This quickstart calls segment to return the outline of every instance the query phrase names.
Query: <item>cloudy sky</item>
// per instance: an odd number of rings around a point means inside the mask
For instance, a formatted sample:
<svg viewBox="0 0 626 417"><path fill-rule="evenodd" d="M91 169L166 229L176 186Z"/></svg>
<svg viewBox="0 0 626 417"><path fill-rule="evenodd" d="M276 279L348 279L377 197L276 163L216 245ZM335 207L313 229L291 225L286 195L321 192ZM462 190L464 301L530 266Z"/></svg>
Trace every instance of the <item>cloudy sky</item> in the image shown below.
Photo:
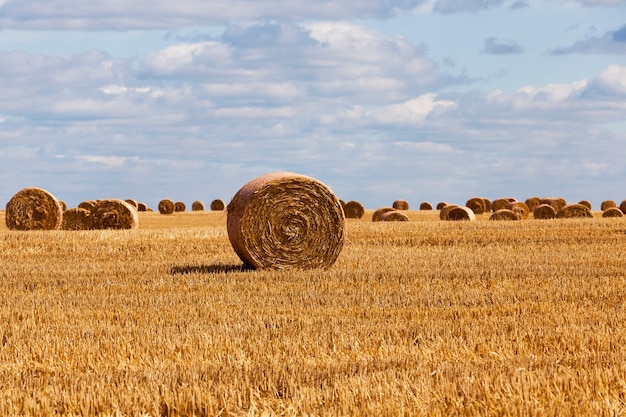
<svg viewBox="0 0 626 417"><path fill-rule="evenodd" d="M603 199L626 200L626 0L183 0L173 1L137 0L0 0L0 199L5 203L19 190L30 185L45 188L72 207L89 198L133 198L154 208L163 197L182 202L229 200L244 183L264 173L284 170L310 175L328 184L342 200L360 200L368 209L387 205L400 197L416 208L421 201L463 203L471 197L562 197L572 203L587 198L597 208Z"/></svg>

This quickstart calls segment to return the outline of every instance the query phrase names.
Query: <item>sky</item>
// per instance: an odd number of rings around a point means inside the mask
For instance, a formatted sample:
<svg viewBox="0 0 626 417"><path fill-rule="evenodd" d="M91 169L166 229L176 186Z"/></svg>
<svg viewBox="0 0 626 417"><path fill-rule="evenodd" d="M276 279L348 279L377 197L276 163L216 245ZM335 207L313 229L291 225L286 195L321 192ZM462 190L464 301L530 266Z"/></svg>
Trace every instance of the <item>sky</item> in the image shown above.
<svg viewBox="0 0 626 417"><path fill-rule="evenodd" d="M626 200L626 0L324 0L307 2L292 0L93 0L0 0L0 204L25 187L43 187L72 208L85 200L105 198L135 199L155 209L161 199L186 202L228 200L247 182L268 172L289 171L307 175L325 183L344 201L357 200L371 210L404 198L415 209L422 201L464 204L471 197L501 198L561 197L572 203L586 199L598 210L602 200Z"/></svg>

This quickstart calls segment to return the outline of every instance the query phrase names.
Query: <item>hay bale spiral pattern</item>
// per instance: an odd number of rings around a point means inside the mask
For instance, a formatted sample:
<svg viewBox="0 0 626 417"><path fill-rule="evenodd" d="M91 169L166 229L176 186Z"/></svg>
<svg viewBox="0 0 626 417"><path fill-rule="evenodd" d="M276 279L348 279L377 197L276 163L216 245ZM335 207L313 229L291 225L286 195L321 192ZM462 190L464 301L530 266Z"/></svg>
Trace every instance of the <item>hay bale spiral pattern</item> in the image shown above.
<svg viewBox="0 0 626 417"><path fill-rule="evenodd" d="M55 196L43 189L35 187L29 187L21 190L12 197L6 206L5 219L7 228L11 230L54 230L61 228L63 212L62 206Z"/></svg>
<svg viewBox="0 0 626 417"><path fill-rule="evenodd" d="M343 207L345 214L345 218L359 219L363 217L365 210L363 206L360 202L356 201L348 201Z"/></svg>
<svg viewBox="0 0 626 417"><path fill-rule="evenodd" d="M328 186L313 178L299 174L288 172L277 172L261 176L245 184L235 195L227 207L227 230L232 247L243 262L255 268L278 269L298 268L307 269L322 267L327 268L334 264L344 246L346 235L346 222L344 212L338 199Z"/></svg>
<svg viewBox="0 0 626 417"><path fill-rule="evenodd" d="M216 199L212 201L210 205L210 210L213 211L223 211L225 208L225 204L223 200L219 199Z"/></svg>
<svg viewBox="0 0 626 417"><path fill-rule="evenodd" d="M172 200L168 199L164 199L159 202L158 206L158 210L160 214L169 215L169 214L173 214L175 211L175 204Z"/></svg>

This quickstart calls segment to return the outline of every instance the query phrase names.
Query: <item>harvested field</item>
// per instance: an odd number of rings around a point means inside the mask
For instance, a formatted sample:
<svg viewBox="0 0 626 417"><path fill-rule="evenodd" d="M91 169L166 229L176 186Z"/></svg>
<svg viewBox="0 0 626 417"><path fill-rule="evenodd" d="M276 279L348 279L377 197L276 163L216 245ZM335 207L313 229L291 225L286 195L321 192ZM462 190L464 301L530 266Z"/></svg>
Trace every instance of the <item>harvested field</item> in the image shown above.
<svg viewBox="0 0 626 417"><path fill-rule="evenodd" d="M362 219L347 219L347 241L336 263L329 270L245 270L228 241L225 212L184 212L172 217L153 212L139 212L139 230L11 231L5 227L4 211L0 211L0 314L3 326L0 330L0 415L415 415L624 415L626 390L626 275L626 218L603 218L599 211L584 219L523 220L508 222L489 222L490 213L476 215L476 222L440 221L438 211L407 211L410 222L372 223L373 210L367 210Z"/></svg>

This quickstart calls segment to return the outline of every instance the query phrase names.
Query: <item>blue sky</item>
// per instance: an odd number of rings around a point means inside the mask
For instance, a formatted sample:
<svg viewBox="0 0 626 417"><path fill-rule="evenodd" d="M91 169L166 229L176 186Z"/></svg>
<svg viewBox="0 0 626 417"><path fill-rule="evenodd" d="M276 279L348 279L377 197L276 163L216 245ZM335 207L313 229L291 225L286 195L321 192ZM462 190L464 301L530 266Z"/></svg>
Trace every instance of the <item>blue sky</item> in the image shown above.
<svg viewBox="0 0 626 417"><path fill-rule="evenodd" d="M329 185L342 200L360 200L368 209L385 206L402 197L416 208L421 201L463 203L471 197L562 197L571 202L588 199L597 207L603 199L626 200L626 0L548 0L538 1L476 0L346 0L306 2L283 0L146 1L0 0L0 199L7 201L24 186L42 186L73 207L83 200L101 198L133 198L154 207L164 198L190 203L195 200L230 199L245 182L267 172L287 170L309 175Z"/></svg>

